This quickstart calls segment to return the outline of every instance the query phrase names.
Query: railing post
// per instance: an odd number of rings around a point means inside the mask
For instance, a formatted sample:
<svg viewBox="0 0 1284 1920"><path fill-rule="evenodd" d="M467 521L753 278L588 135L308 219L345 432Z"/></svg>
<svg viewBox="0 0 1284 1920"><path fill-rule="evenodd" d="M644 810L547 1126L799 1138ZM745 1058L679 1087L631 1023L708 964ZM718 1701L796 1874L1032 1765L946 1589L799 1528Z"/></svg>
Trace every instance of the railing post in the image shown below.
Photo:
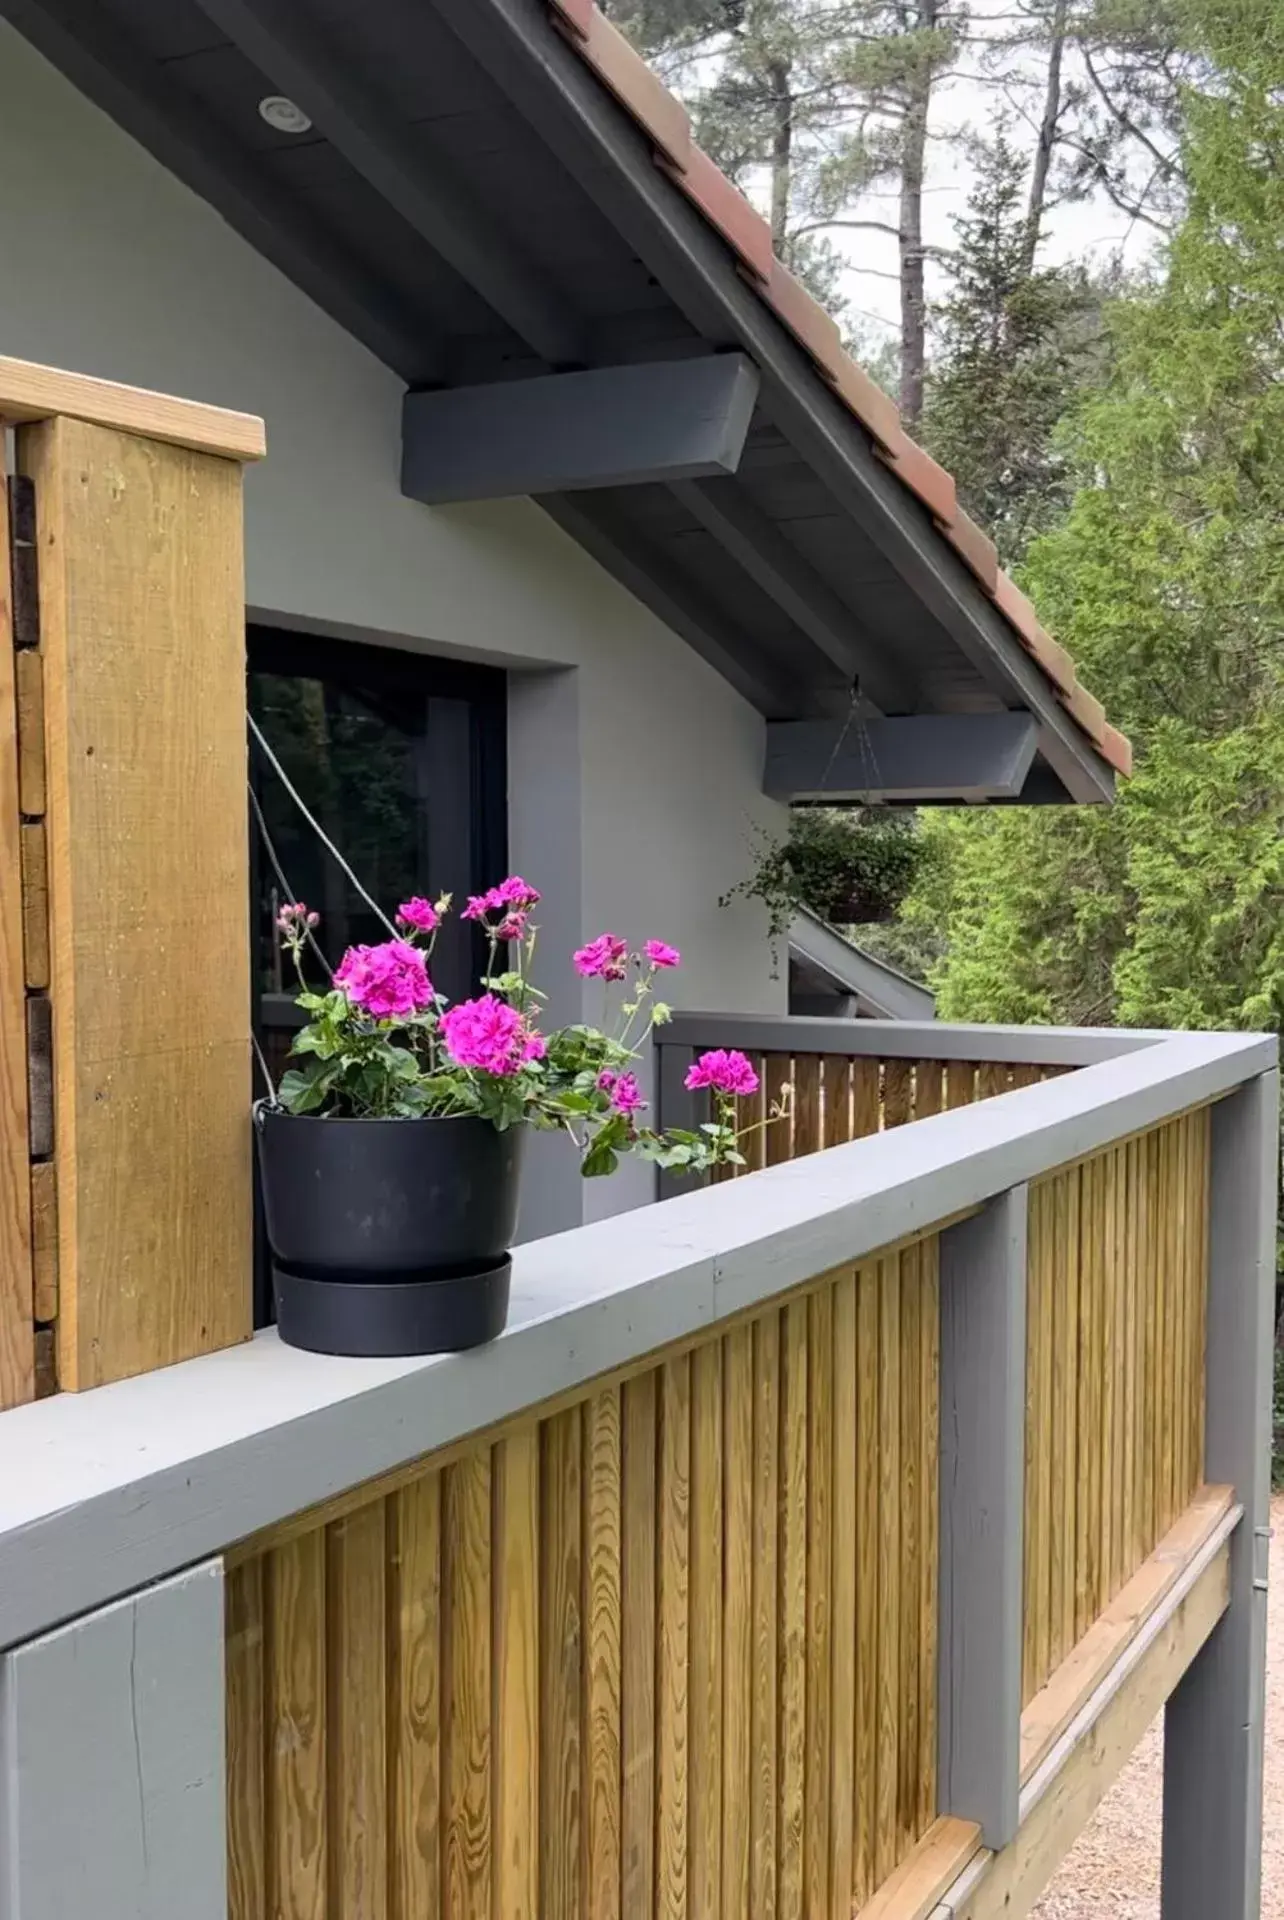
<svg viewBox="0 0 1284 1920"><path fill-rule="evenodd" d="M708 1096L687 1090L684 1083L695 1053L691 1046L669 1042L660 1030L656 1036L657 1124L661 1130L673 1127L694 1130L708 1115ZM657 1169L656 1198L664 1200L692 1190L692 1181L662 1169Z"/></svg>
<svg viewBox="0 0 1284 1920"><path fill-rule="evenodd" d="M938 1702L938 1811L978 1822L985 1845L996 1850L1011 1841L1018 1824L1022 1649L1024 1482L1026 1375L1026 1268L1028 1189L1023 1183L995 1199L980 1214L942 1232L940 1246L941 1349L940 1360L941 1449Z"/></svg>
<svg viewBox="0 0 1284 1920"><path fill-rule="evenodd" d="M1212 1109L1211 1188L1206 1387L1205 1478L1211 1484L1232 1484L1245 1516L1232 1538L1229 1608L1168 1703L1165 1724L1162 1920L1256 1920L1260 1910L1262 1801L1276 1216L1279 1160L1279 1074L1273 1071L1252 1081Z"/></svg>
<svg viewBox="0 0 1284 1920"><path fill-rule="evenodd" d="M227 1920L223 1574L221 1561L212 1561L106 1606L0 1656L0 1920L177 1920Z"/></svg>

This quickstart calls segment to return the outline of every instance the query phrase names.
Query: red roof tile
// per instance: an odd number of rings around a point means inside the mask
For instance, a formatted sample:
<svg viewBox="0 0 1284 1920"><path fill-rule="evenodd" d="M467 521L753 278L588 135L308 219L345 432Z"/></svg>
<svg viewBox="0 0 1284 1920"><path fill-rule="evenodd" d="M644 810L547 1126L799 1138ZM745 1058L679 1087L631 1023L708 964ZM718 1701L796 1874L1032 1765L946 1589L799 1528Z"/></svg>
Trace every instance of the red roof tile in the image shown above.
<svg viewBox="0 0 1284 1920"><path fill-rule="evenodd" d="M902 431L882 456L902 481L928 508L943 529L952 526L958 513L957 495L953 477L907 434Z"/></svg>
<svg viewBox="0 0 1284 1920"><path fill-rule="evenodd" d="M986 591L992 595L996 593L1001 574L998 565L997 550L992 540L961 507L957 507L951 522L942 524L941 530L945 537L960 555Z"/></svg>
<svg viewBox="0 0 1284 1920"><path fill-rule="evenodd" d="M670 163L685 173L693 145L688 114L676 96L670 92L620 30L595 7L567 7L557 0L558 15L573 28L573 43L628 112L639 122Z"/></svg>
<svg viewBox="0 0 1284 1920"><path fill-rule="evenodd" d="M687 195L734 249L741 261L758 280L767 281L775 264L769 224L717 166L699 147L693 144L685 171L676 168L662 155L657 156L663 170L681 186Z"/></svg>
<svg viewBox="0 0 1284 1920"><path fill-rule="evenodd" d="M1107 722L1101 703L1078 682L1071 659L1041 626L1032 603L998 567L995 545L957 504L954 479L902 430L896 405L846 353L837 324L772 252L768 224L692 140L687 111L591 0L547 0L555 23L653 141L665 171L734 251L747 278L816 363L834 391L877 443L876 452L928 509L942 536L955 548L1057 691L1060 700L1108 764L1127 777L1133 756L1127 739Z"/></svg>

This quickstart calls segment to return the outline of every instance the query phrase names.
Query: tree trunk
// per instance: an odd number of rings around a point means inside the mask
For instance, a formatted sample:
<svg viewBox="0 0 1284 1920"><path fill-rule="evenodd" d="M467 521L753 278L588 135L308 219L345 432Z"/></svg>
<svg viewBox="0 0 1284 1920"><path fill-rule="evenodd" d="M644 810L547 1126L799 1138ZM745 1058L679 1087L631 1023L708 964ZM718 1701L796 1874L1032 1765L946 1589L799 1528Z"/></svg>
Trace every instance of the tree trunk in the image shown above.
<svg viewBox="0 0 1284 1920"><path fill-rule="evenodd" d="M792 183L793 103L790 65L784 61L771 62L767 70L771 93L773 120L771 159L771 203L770 214L773 249L780 259L787 260L789 215Z"/></svg>
<svg viewBox="0 0 1284 1920"><path fill-rule="evenodd" d="M905 423L913 429L923 411L926 346L925 262L922 227L924 172L930 102L934 70L931 56L924 56L907 78L906 110L903 124L899 236L899 262L901 293L901 359L900 410ZM921 0L916 26L928 33L937 26L940 0Z"/></svg>
<svg viewBox="0 0 1284 1920"><path fill-rule="evenodd" d="M1051 23L1045 101L1033 163L1023 254L1026 273L1033 270L1041 232L1051 160L1056 141L1062 101L1062 67L1067 28L1068 0L1056 0Z"/></svg>

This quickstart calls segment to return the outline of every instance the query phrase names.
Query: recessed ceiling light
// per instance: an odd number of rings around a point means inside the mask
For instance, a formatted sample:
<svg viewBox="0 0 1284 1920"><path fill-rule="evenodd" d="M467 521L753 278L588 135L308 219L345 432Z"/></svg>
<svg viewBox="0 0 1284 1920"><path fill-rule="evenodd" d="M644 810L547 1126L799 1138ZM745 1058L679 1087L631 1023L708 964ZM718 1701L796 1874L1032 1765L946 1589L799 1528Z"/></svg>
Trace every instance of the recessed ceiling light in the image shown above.
<svg viewBox="0 0 1284 1920"><path fill-rule="evenodd" d="M277 131L296 135L308 132L312 126L312 120L297 104L287 97L279 95L265 96L259 103L258 111L262 119Z"/></svg>

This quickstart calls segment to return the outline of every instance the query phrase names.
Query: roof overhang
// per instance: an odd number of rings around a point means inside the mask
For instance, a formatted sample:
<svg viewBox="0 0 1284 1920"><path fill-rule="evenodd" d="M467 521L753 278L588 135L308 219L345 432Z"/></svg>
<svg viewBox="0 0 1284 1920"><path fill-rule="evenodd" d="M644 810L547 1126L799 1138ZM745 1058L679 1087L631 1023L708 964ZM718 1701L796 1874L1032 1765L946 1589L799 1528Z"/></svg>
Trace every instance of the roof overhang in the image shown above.
<svg viewBox="0 0 1284 1920"><path fill-rule="evenodd" d="M993 547L958 507L952 481L902 433L894 407L842 353L836 327L764 246L764 224L692 143L684 110L586 0L256 0L0 0L0 11L92 98L406 380L405 490L431 503L527 494L773 722L831 722L855 710L869 728L947 719L960 773L946 793L907 732L884 735L898 799L1109 800L1125 746L995 561ZM314 123L303 141L266 127L256 108L267 93L288 94ZM994 740L1006 728L1022 742L995 773ZM814 757L796 770L804 793L816 788ZM847 768L850 793L879 798Z"/></svg>
<svg viewBox="0 0 1284 1920"><path fill-rule="evenodd" d="M788 936L790 959L805 990L827 988L855 1002L859 1017L921 1022L935 1019L935 998L931 991L855 944L814 914L802 910L793 917Z"/></svg>

